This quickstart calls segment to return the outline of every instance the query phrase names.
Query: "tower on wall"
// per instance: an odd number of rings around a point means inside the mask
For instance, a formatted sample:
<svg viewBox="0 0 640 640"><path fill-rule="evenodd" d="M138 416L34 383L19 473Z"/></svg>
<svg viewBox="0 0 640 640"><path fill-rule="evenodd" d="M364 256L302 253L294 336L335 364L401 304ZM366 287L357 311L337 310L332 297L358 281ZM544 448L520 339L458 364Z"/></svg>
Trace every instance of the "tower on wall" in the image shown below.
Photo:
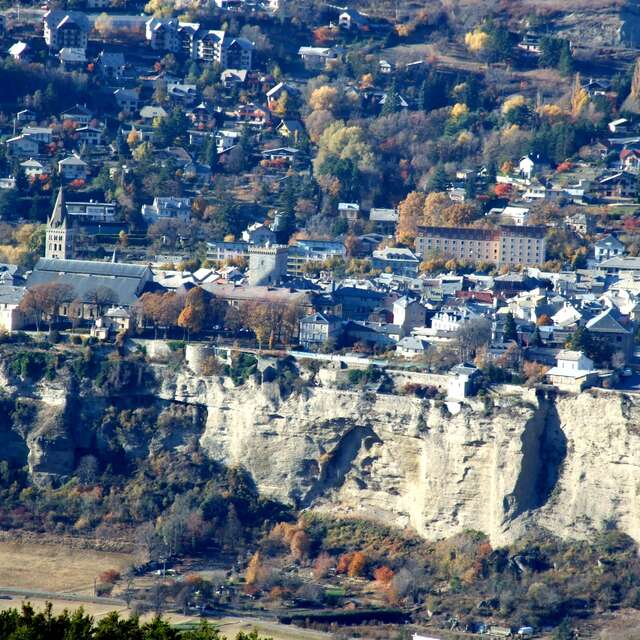
<svg viewBox="0 0 640 640"><path fill-rule="evenodd" d="M74 232L69 223L63 188L60 187L56 200L53 211L47 223L45 257L55 259L72 259L74 256Z"/></svg>
<svg viewBox="0 0 640 640"><path fill-rule="evenodd" d="M285 245L270 245L268 244L264 246L250 245L248 250L249 252L249 284L253 286L278 286L286 275L287 271L288 247Z"/></svg>

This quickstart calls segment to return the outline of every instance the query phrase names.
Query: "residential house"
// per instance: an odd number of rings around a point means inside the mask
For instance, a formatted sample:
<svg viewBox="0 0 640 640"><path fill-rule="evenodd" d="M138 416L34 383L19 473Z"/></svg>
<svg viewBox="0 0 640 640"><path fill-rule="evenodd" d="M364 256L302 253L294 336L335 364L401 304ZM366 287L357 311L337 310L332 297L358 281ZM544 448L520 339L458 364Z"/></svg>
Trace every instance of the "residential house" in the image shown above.
<svg viewBox="0 0 640 640"><path fill-rule="evenodd" d="M305 129L303 124L299 120L293 119L283 119L276 127L276 132L283 137L297 140L305 134Z"/></svg>
<svg viewBox="0 0 640 640"><path fill-rule="evenodd" d="M194 84L188 84L180 82L173 83L167 83L167 96L175 103L186 105L193 104L197 97L198 93L197 86Z"/></svg>
<svg viewBox="0 0 640 640"><path fill-rule="evenodd" d="M156 119L163 119L168 117L168 113L164 108L160 106L151 105L147 105L141 108L139 115L141 119L148 123L152 123Z"/></svg>
<svg viewBox="0 0 640 640"><path fill-rule="evenodd" d="M634 323L627 317L622 315L617 309L612 307L605 310L589 320L584 327L593 335L602 339L612 346L613 352L622 354L625 362L629 361L633 354L634 340L633 342L634 330Z"/></svg>
<svg viewBox="0 0 640 640"><path fill-rule="evenodd" d="M383 59L378 62L378 67L381 74L388 75L392 74L395 69L395 65L390 62Z"/></svg>
<svg viewBox="0 0 640 640"><path fill-rule="evenodd" d="M562 350L556 355L556 365L546 373L546 377L549 383L564 390L579 392L585 388L593 385L596 379L594 364L592 360L587 357L580 351Z"/></svg>
<svg viewBox="0 0 640 640"><path fill-rule="evenodd" d="M86 144L87 146L94 147L102 145L103 140L102 137L102 130L95 127L86 126L75 129L80 143L82 145Z"/></svg>
<svg viewBox="0 0 640 640"><path fill-rule="evenodd" d="M161 218L169 218L178 219L187 222L190 220L191 213L192 199L187 197L180 198L178 197L155 197L151 205L143 205L141 213L146 222L150 224Z"/></svg>
<svg viewBox="0 0 640 640"><path fill-rule="evenodd" d="M511 205L504 208L501 215L511 220L511 224L518 226L524 226L528 222L530 215L530 209L525 207L511 206Z"/></svg>
<svg viewBox="0 0 640 640"><path fill-rule="evenodd" d="M61 120L69 120L80 126L88 126L93 118L93 112L83 105L75 105L75 106L61 113Z"/></svg>
<svg viewBox="0 0 640 640"><path fill-rule="evenodd" d="M86 179L89 169L89 165L78 156L74 154L62 159L58 163L58 171L62 179L66 181L72 181L78 179Z"/></svg>
<svg viewBox="0 0 640 640"><path fill-rule="evenodd" d="M27 126L23 128L22 133L23 136L27 136L32 139L38 142L38 143L49 144L53 141L53 132L52 128L48 127Z"/></svg>
<svg viewBox="0 0 640 640"><path fill-rule="evenodd" d="M398 220L398 213L396 209L372 208L369 214L369 220L375 224L375 232L385 235L394 235Z"/></svg>
<svg viewBox="0 0 640 640"><path fill-rule="evenodd" d="M268 110L258 105L250 103L251 104L239 104L234 113L237 122L255 129L261 129L267 126L271 123L271 115Z"/></svg>
<svg viewBox="0 0 640 640"><path fill-rule="evenodd" d="M285 95L290 96L297 94L298 90L285 82L279 82L266 92L267 105L270 110L277 109L279 100Z"/></svg>
<svg viewBox="0 0 640 640"><path fill-rule="evenodd" d="M431 329L438 335L448 335L456 333L461 327L469 322L482 316L481 312L477 311L468 305L443 305L433 316L431 320Z"/></svg>
<svg viewBox="0 0 640 640"><path fill-rule="evenodd" d="M425 354L429 347L429 343L425 338L410 336L405 336L399 340L396 346L396 354L402 357L411 359L419 357Z"/></svg>
<svg viewBox="0 0 640 640"><path fill-rule="evenodd" d="M640 149L623 149L620 153L621 168L627 172L637 174L640 170Z"/></svg>
<svg viewBox="0 0 640 640"><path fill-rule="evenodd" d="M300 343L304 348L309 349L325 345L330 345L334 346L341 334L341 320L329 314L315 313L306 316L301 319L299 323L299 339Z"/></svg>
<svg viewBox="0 0 640 640"><path fill-rule="evenodd" d="M341 58L343 53L342 49L338 47L312 47L304 46L299 48L298 54L302 60L306 68L318 70L328 68L332 62Z"/></svg>
<svg viewBox="0 0 640 640"><path fill-rule="evenodd" d="M33 177L42 175L46 172L45 165L37 160L31 158L27 160L20 163L20 167L22 168L24 172L27 177Z"/></svg>
<svg viewBox="0 0 640 640"><path fill-rule="evenodd" d="M87 59L85 49L78 47L62 47L58 53L58 58L65 71L83 70L87 63Z"/></svg>
<svg viewBox="0 0 640 640"><path fill-rule="evenodd" d="M597 241L594 245L594 254L596 262L600 263L611 258L622 256L626 254L626 246L615 236L610 234Z"/></svg>
<svg viewBox="0 0 640 640"><path fill-rule="evenodd" d="M351 222L354 222L358 219L360 211L360 206L358 203L340 202L338 204L338 215L343 218Z"/></svg>
<svg viewBox="0 0 640 640"><path fill-rule="evenodd" d="M394 301L393 306L393 324L399 327L403 336L409 335L414 328L424 326L426 317L426 308L417 300L404 296Z"/></svg>
<svg viewBox="0 0 640 640"><path fill-rule="evenodd" d="M364 321L368 319L371 313L381 305L385 298L385 294L373 289L368 289L351 286L342 286L333 291L331 295L338 310L339 308L342 318L347 320Z"/></svg>
<svg viewBox="0 0 640 640"><path fill-rule="evenodd" d="M121 52L113 52L102 50L99 55L97 62L97 68L105 78L113 80L120 80L124 77L126 68L126 60L124 54Z"/></svg>
<svg viewBox="0 0 640 640"><path fill-rule="evenodd" d="M21 135L7 139L5 143L7 150L7 156L14 158L27 158L38 155L40 147L40 145L37 140L30 136L26 135Z"/></svg>
<svg viewBox="0 0 640 640"><path fill-rule="evenodd" d="M618 118L608 123L608 128L611 133L618 134L626 134L629 132L630 122L627 118Z"/></svg>
<svg viewBox="0 0 640 640"><path fill-rule="evenodd" d="M130 89L122 87L117 89L113 92L113 96L120 110L129 113L134 113L138 110L140 98L140 94L138 89Z"/></svg>
<svg viewBox="0 0 640 640"><path fill-rule="evenodd" d="M73 11L68 12L58 9L47 10L43 17L44 29L44 38L46 43L50 49L57 51L64 48L74 48L86 50L90 25L88 18L84 13Z"/></svg>
<svg viewBox="0 0 640 640"><path fill-rule="evenodd" d="M372 260L372 264L373 268L403 276L412 277L417 277L420 260L410 249L401 247L385 247L385 248L373 251Z"/></svg>
<svg viewBox="0 0 640 640"><path fill-rule="evenodd" d="M69 220L73 221L77 221L82 224L86 222L91 223L113 223L117 221L117 204L114 202L98 202L90 199L88 202L80 202L76 201L70 202L66 202L66 213Z"/></svg>
<svg viewBox="0 0 640 640"><path fill-rule="evenodd" d="M0 284L0 330L11 333L10 332L22 329L25 323L25 319L24 315L20 309L20 304L27 291L25 287L6 284Z"/></svg>
<svg viewBox="0 0 640 640"><path fill-rule="evenodd" d="M601 198L608 199L631 199L637 197L637 176L626 171L621 171L607 176L601 177L592 187L595 195Z"/></svg>
<svg viewBox="0 0 640 640"><path fill-rule="evenodd" d="M244 85L247 79L248 69L226 69L221 74L221 82L226 89L231 89L236 86L240 86Z"/></svg>
<svg viewBox="0 0 640 640"><path fill-rule="evenodd" d="M33 110L29 109L23 109L16 114L16 122L20 124L26 124L32 122L36 120L36 114Z"/></svg>
<svg viewBox="0 0 640 640"><path fill-rule="evenodd" d="M241 260L248 259L249 255L248 248L249 246L247 242L207 242L207 259L217 262L225 262L235 260Z"/></svg>
<svg viewBox="0 0 640 640"><path fill-rule="evenodd" d="M351 8L347 8L339 14L338 25L342 28L348 30L367 30L369 27L369 18L356 10Z"/></svg>
<svg viewBox="0 0 640 640"><path fill-rule="evenodd" d="M598 271L608 275L618 275L622 277L633 277L640 276L640 257L624 256L618 256L607 260L603 260L598 266Z"/></svg>

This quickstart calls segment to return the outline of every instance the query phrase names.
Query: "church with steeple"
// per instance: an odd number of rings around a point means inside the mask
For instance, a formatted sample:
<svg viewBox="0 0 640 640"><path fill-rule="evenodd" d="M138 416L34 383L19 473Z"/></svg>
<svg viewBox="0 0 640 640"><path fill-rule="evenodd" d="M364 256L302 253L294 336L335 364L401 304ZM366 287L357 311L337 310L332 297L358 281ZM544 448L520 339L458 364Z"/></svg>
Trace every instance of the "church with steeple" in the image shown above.
<svg viewBox="0 0 640 640"><path fill-rule="evenodd" d="M47 223L46 234L46 238L45 257L55 259L72 259L75 257L74 244L74 230L69 220L65 201L64 190L60 186L53 211Z"/></svg>

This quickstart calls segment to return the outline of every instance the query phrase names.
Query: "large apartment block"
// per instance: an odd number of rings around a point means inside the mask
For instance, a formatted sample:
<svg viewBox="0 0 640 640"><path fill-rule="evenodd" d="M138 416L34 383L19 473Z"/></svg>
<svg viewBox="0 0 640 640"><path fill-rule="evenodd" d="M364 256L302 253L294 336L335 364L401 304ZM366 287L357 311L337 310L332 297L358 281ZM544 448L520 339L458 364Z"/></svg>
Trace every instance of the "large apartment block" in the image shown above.
<svg viewBox="0 0 640 640"><path fill-rule="evenodd" d="M490 262L499 266L508 265L536 265L545 261L545 228L532 226L501 226L495 229L456 227L420 227L416 241L417 254L424 259L441 256L468 262Z"/></svg>
<svg viewBox="0 0 640 640"><path fill-rule="evenodd" d="M221 65L222 68L244 69L251 70L252 63L253 43L245 38L229 36L224 30L209 30L202 28L199 23L182 22L175 19L163 20L156 18L150 18L146 23L146 38L154 50L167 51L177 54L181 54L188 58Z"/></svg>

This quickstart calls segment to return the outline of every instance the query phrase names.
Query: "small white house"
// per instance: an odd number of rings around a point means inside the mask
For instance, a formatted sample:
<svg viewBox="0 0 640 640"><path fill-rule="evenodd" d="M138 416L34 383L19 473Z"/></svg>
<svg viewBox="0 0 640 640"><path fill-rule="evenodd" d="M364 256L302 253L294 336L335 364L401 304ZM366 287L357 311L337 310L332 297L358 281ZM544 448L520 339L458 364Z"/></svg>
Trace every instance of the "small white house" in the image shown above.
<svg viewBox="0 0 640 640"><path fill-rule="evenodd" d="M529 218L530 212L529 208L513 206L506 206L502 212L502 215L511 219L514 225L519 226L523 226L527 223Z"/></svg>
<svg viewBox="0 0 640 640"><path fill-rule="evenodd" d="M547 372L546 376L549 383L566 390L578 392L592 384L594 377L595 370L593 361L586 356L581 351L563 350L556 355L556 366L552 368Z"/></svg>
<svg viewBox="0 0 640 640"><path fill-rule="evenodd" d="M37 160L31 158L19 164L27 177L39 176L45 173L45 168L43 164Z"/></svg>
<svg viewBox="0 0 640 640"><path fill-rule="evenodd" d="M88 171L88 164L75 154L63 159L58 162L58 170L60 175L63 180L69 181L86 178Z"/></svg>

